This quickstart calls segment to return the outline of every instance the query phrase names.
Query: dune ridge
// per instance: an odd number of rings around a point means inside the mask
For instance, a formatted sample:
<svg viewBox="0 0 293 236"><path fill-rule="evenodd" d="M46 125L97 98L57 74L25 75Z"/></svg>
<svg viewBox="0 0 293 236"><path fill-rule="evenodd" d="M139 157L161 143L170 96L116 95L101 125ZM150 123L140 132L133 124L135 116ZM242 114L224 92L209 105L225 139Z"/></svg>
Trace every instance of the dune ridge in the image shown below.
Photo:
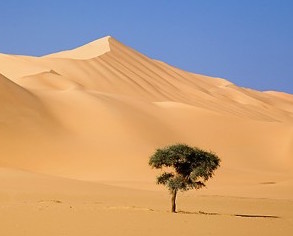
<svg viewBox="0 0 293 236"><path fill-rule="evenodd" d="M61 58L65 58L81 60L85 60L93 58L109 52L110 50L109 40L110 36L106 36L104 37L99 39L82 46L74 49L46 55L43 57Z"/></svg>

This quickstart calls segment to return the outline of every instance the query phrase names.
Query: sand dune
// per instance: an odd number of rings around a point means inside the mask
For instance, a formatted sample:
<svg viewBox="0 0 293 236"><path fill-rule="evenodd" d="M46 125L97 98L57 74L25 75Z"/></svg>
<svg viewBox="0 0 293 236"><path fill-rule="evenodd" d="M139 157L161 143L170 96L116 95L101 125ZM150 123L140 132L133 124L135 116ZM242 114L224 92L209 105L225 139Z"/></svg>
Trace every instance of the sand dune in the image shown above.
<svg viewBox="0 0 293 236"><path fill-rule="evenodd" d="M90 209L80 205L84 196L94 195L86 200L99 199L112 199L110 205L118 211L114 214L108 212L108 205L103 203L101 207L91 206L100 213L120 220L127 214L144 219L144 210L152 207L157 210L149 217L163 216L161 203L169 197L153 183L156 172L148 168L148 158L155 148L172 143L183 142L216 151L222 160L222 167L202 194L212 196L217 195L224 196L222 204L229 202L231 196L246 197L253 200L256 205L260 202L254 198L275 199L273 203L264 203L264 207L275 204L283 207L280 212L274 208L271 212L251 212L255 214L285 214L292 224L292 219L281 199L293 200L293 95L277 92L262 92L239 87L224 79L189 73L159 61L151 59L108 36L78 48L41 57L35 57L0 54L0 140L2 145L0 151L0 184L2 201L12 200L9 205L13 211L18 209L12 207L16 202L34 199L31 203L34 210L42 207L40 201L45 199L48 206L54 212L62 212L61 216L67 217L70 209L68 203L55 206L54 200L70 202L72 199L79 212L88 212L80 221L97 215L89 215ZM218 225L235 222L234 217L226 222L225 217L241 212L230 212L223 206ZM191 210L193 194L185 196L181 203ZM247 210L250 199L242 202L238 199L235 204ZM207 206L218 199L211 197L200 201ZM135 195L124 202L118 201L120 195L126 196ZM275 229L266 231L267 234L276 235ZM249 222L245 220L239 224L245 228ZM19 210L29 212L23 204ZM286 226L286 233L293 229ZM204 220L196 214L196 220ZM40 214L34 214L34 221ZM139 222L137 230L143 226ZM165 198L156 197L156 193ZM282 223L273 226L282 227ZM132 200L135 208L131 208ZM208 207L206 211L214 211ZM228 234L224 230L221 235ZM32 172L19 171L20 169ZM27 213L18 213L23 216ZM267 224L264 220L262 226Z"/></svg>
<svg viewBox="0 0 293 236"><path fill-rule="evenodd" d="M238 87L226 80L188 73L158 61L152 60L110 37L106 37L79 48L38 58L30 57L1 55L2 66L0 72L8 76L14 83L6 79L17 88L16 94L10 93L9 99L3 100L9 108L15 97L19 98L21 109L12 109L26 122L36 123L35 118L47 121L22 138L20 133L30 128L30 125L17 125L17 129L6 130L12 138L14 134L20 141L19 150L2 149L2 161L16 167L76 178L98 180L120 179L131 180L136 178L150 180L151 172L146 164L148 156L156 147L176 142L185 142L214 150L224 158L223 168L248 169L288 172L292 171L292 124L293 105L290 101L291 96L260 92ZM5 120L15 119L15 113L1 112L6 116ZM36 137L40 138L38 147L30 147ZM19 160L28 149L30 150L25 162ZM23 114L28 111L37 113L39 117ZM2 139L6 137L8 133L2 133ZM108 150L110 145L117 148ZM22 113L25 106L30 107ZM15 66L20 68L16 73ZM44 132L49 127L50 132ZM5 156L10 155L9 161Z"/></svg>

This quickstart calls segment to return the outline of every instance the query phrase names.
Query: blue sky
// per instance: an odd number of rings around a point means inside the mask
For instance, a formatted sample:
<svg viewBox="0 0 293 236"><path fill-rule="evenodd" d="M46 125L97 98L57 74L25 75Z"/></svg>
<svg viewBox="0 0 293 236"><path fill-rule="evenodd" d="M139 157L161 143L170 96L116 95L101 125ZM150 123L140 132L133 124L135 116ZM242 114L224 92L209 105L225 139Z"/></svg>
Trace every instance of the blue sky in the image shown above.
<svg viewBox="0 0 293 236"><path fill-rule="evenodd" d="M161 60L175 66L189 71L227 79L240 86L263 90L276 90L288 92L293 94L293 1L289 0L151 0L115 0L50 0L0 0L1 17L0 24L0 52L5 53L31 55L41 55L72 48L89 42L106 35L111 35L125 44L153 58Z"/></svg>

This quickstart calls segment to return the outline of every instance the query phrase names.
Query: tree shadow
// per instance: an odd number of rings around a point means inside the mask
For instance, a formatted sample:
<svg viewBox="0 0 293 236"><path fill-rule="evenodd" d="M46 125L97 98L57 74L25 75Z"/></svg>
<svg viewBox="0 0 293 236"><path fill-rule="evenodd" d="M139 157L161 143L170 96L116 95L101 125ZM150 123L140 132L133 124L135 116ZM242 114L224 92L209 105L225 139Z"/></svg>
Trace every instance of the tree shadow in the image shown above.
<svg viewBox="0 0 293 236"><path fill-rule="evenodd" d="M177 213L182 214L190 214L205 215L221 215L220 213L212 212L207 212L199 211L195 212L185 211L180 210L178 211L177 212Z"/></svg>

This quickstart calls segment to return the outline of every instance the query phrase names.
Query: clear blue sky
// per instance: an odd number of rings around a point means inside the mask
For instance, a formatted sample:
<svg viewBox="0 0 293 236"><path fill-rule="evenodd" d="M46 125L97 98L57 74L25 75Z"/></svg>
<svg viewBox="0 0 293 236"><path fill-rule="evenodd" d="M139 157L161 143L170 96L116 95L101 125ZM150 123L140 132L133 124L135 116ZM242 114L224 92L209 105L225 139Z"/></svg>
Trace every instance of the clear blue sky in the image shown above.
<svg viewBox="0 0 293 236"><path fill-rule="evenodd" d="M78 46L106 35L110 35L152 58L158 59L183 69L198 73L225 78L238 85L261 90L276 90L288 92L293 94L293 0L287 0L143 0L50 0L0 0L0 52L5 53L33 55L42 55Z"/></svg>

